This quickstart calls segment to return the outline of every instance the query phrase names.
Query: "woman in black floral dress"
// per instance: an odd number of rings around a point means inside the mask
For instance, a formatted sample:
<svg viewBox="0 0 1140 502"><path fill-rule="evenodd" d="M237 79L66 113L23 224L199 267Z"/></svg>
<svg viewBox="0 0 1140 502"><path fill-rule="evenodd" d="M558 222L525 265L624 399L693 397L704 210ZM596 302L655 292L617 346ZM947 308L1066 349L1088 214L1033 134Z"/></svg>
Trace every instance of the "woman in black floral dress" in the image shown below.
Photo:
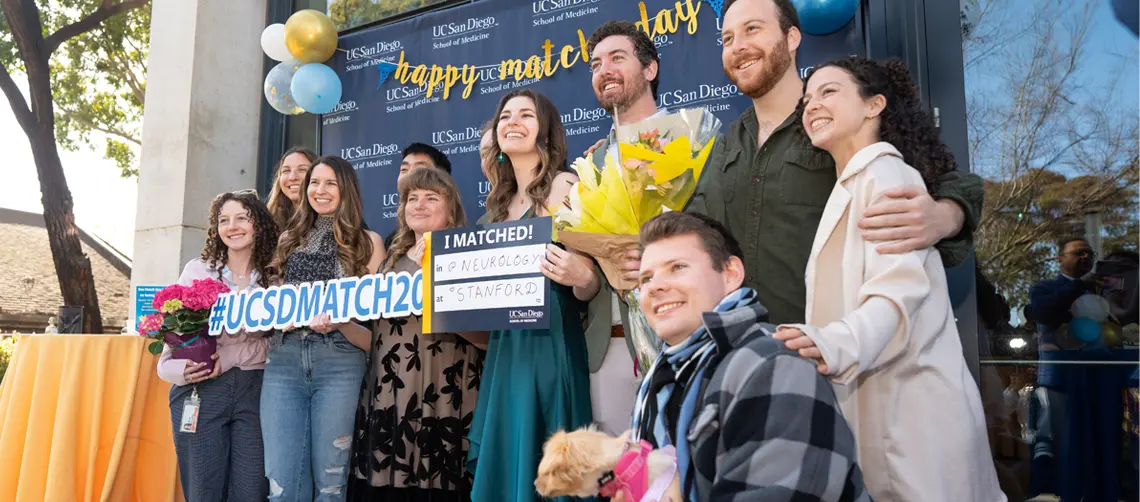
<svg viewBox="0 0 1140 502"><path fill-rule="evenodd" d="M471 475L464 469L468 446L467 437L473 416L484 354L465 338L455 334L422 334L420 316L376 320L369 371L364 380L354 442L353 478L350 488L351 500L414 501L469 501ZM407 175L398 183L401 202L398 211L399 226L380 272L417 272L424 252L422 236L425 232L467 226L457 186L448 174L438 169L418 169Z"/></svg>

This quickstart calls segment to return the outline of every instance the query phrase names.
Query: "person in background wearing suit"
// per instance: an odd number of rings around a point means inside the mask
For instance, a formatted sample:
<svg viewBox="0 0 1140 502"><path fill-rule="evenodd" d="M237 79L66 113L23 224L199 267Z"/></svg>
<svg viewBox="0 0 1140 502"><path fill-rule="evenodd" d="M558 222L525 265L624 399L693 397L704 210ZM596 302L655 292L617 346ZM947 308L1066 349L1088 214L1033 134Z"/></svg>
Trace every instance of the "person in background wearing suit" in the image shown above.
<svg viewBox="0 0 1140 502"><path fill-rule="evenodd" d="M1062 347L1058 337L1063 326L1073 319L1071 307L1078 298L1091 291L1094 283L1093 271L1096 255L1086 238L1078 236L1067 236L1057 241L1057 261L1060 271L1057 277L1039 282L1030 289L1030 302L1026 309L1027 318L1035 322L1037 328L1039 360L1052 360ZM1033 439L1031 493L1055 493L1059 487L1056 476L1049 474L1056 472L1062 437L1068 429L1066 412L1066 394L1062 366L1055 364L1043 363L1038 366L1037 379L1040 411L1034 424L1036 433Z"/></svg>

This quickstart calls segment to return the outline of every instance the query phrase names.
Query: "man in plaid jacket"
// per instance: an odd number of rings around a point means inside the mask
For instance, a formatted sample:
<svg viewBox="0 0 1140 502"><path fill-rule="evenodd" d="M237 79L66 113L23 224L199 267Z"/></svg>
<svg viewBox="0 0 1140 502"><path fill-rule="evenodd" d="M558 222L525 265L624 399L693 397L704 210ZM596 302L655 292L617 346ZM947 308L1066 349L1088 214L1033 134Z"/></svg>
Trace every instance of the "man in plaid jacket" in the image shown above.
<svg viewBox="0 0 1140 502"><path fill-rule="evenodd" d="M688 502L845 501L869 501L858 465L853 435L841 414L831 386L810 361L785 348L783 343L770 337L775 327L767 322L767 310L755 300L756 292L742 287L744 272L739 244L719 222L700 215L670 211L650 221L641 229L641 306L657 334L667 346L644 379L634 411L633 426L635 438L646 439L660 447L675 445L683 491Z"/></svg>

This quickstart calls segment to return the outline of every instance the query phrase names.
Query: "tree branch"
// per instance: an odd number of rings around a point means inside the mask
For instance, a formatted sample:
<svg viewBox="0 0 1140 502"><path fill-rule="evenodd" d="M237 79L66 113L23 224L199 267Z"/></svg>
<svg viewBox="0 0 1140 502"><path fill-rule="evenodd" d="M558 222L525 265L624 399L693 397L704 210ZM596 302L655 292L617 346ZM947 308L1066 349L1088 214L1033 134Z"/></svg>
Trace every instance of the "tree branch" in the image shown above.
<svg viewBox="0 0 1140 502"><path fill-rule="evenodd" d="M111 4L111 0L104 0L103 5L90 14L76 22L62 27L44 40L44 53L50 55L58 46L74 37L90 31L107 19L116 15L144 5L150 0L125 0L117 4Z"/></svg>
<svg viewBox="0 0 1140 502"><path fill-rule="evenodd" d="M130 88L135 97L141 105L145 105L145 91L136 74L130 66L129 56L122 56L123 60L117 61L120 66L124 74L124 80ZM143 70L145 73L145 68Z"/></svg>
<svg viewBox="0 0 1140 502"><path fill-rule="evenodd" d="M132 135L124 131L111 127L104 127L86 118L81 115L70 110L66 110L61 107L62 114L68 119L73 120L82 124L90 129L101 132L107 135L116 136L123 140L134 144L141 147L141 141Z"/></svg>
<svg viewBox="0 0 1140 502"><path fill-rule="evenodd" d="M7 70L3 65L0 65L0 88L4 93L8 100L15 116L22 129L27 133L33 129L33 125L35 118L23 95Z"/></svg>
<svg viewBox="0 0 1140 502"><path fill-rule="evenodd" d="M139 74L145 76L148 70L146 58L143 55L143 50L135 44L134 38L128 36L124 38L124 42L128 44L133 50L128 57L133 60L133 63L138 65L141 70Z"/></svg>

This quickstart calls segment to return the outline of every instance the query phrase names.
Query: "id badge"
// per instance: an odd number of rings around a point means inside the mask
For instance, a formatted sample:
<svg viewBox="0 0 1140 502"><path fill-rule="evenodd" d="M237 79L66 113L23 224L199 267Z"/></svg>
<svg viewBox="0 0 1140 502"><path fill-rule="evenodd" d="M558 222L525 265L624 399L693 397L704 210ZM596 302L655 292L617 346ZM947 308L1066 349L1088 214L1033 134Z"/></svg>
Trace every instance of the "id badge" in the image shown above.
<svg viewBox="0 0 1140 502"><path fill-rule="evenodd" d="M191 396L184 403L182 417L179 431L185 433L196 433L199 411L200 401L196 386Z"/></svg>

